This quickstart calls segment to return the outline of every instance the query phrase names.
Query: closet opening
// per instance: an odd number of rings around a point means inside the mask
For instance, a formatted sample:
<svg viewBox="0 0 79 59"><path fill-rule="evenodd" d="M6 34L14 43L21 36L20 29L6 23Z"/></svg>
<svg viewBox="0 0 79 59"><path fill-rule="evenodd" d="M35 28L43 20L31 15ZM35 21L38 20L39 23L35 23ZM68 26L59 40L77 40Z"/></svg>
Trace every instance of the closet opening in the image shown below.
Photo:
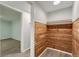
<svg viewBox="0 0 79 59"><path fill-rule="evenodd" d="M30 9L32 7L29 6L29 9L30 11L29 10L27 13L26 8L24 11L24 8L20 7L23 9L18 8L18 4L15 3L20 3L24 5L25 6L26 6L29 5L27 2L23 2L24 1L20 2L16 1L18 2L13 1L15 2L8 2L11 4L9 4L6 2L0 2L1 3L0 6L0 56L3 57L22 57L20 56L25 57L29 57L30 55L30 34L31 22L30 24L31 20L31 13L29 12L32 11ZM27 4L25 5L23 3ZM10 5L13 4L15 5Z"/></svg>

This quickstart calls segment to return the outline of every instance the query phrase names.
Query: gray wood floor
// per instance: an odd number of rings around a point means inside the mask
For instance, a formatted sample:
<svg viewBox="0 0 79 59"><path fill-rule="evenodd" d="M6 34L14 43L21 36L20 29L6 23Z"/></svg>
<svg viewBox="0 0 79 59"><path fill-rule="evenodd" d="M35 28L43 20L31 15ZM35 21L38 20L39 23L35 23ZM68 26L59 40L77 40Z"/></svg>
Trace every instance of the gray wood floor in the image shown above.
<svg viewBox="0 0 79 59"><path fill-rule="evenodd" d="M10 38L6 39L0 40L1 43L0 44L1 48L0 46L0 50L1 56L3 56L14 53L19 53L20 51L20 41Z"/></svg>
<svg viewBox="0 0 79 59"><path fill-rule="evenodd" d="M57 51L49 49L48 49L39 57L73 57L71 55L67 54Z"/></svg>
<svg viewBox="0 0 79 59"><path fill-rule="evenodd" d="M30 49L28 49L28 50L22 53L17 53L9 54L2 57L30 57Z"/></svg>

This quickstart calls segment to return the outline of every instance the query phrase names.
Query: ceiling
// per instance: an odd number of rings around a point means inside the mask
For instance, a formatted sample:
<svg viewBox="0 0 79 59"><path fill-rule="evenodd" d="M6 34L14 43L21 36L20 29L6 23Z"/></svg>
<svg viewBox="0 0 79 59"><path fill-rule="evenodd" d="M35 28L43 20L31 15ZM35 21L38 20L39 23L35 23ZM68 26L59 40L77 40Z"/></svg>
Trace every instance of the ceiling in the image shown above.
<svg viewBox="0 0 79 59"><path fill-rule="evenodd" d="M49 12L55 11L61 9L69 7L73 5L73 1L61 1L61 3L57 5L53 5L53 1L37 1L36 4L38 4L44 11L48 13Z"/></svg>

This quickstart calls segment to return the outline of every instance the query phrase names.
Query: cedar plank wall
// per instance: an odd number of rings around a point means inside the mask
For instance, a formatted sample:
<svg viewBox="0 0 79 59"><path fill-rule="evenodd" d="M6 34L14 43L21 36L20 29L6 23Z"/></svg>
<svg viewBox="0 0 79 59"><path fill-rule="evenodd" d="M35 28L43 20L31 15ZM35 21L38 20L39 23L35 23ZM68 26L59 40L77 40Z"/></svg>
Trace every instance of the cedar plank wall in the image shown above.
<svg viewBox="0 0 79 59"><path fill-rule="evenodd" d="M47 35L48 33L47 38L47 42L46 40L47 44L47 47L53 48L65 51L70 52L72 52L72 24L60 24L56 25L47 25Z"/></svg>
<svg viewBox="0 0 79 59"><path fill-rule="evenodd" d="M46 24L41 23L37 22L35 22L35 55L36 57L40 55L44 50L45 48L46 50L46 38L45 40L46 36L46 30L47 32Z"/></svg>
<svg viewBox="0 0 79 59"><path fill-rule="evenodd" d="M57 49L69 52L72 52L72 24L66 24L52 25L48 25L37 22L35 22L35 56L39 56L44 50L44 48L45 50L47 46L48 47Z"/></svg>
<svg viewBox="0 0 79 59"><path fill-rule="evenodd" d="M73 35L73 56L78 57L79 57L79 17L77 20L73 22L73 33L72 31Z"/></svg>

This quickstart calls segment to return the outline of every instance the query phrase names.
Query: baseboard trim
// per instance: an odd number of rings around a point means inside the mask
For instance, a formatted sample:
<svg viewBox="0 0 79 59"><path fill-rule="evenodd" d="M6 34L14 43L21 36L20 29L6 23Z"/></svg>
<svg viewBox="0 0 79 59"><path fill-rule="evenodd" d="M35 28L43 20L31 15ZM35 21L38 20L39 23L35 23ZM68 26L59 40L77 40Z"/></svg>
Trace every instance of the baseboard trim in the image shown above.
<svg viewBox="0 0 79 59"><path fill-rule="evenodd" d="M40 57L44 54L47 49L47 48L38 56L39 57Z"/></svg>
<svg viewBox="0 0 79 59"><path fill-rule="evenodd" d="M72 53L67 52L60 50L48 47L37 57L40 57L44 54L47 49L58 51L64 53L72 56Z"/></svg>
<svg viewBox="0 0 79 59"><path fill-rule="evenodd" d="M31 48L28 48L24 50L23 49L22 53L25 52Z"/></svg>

